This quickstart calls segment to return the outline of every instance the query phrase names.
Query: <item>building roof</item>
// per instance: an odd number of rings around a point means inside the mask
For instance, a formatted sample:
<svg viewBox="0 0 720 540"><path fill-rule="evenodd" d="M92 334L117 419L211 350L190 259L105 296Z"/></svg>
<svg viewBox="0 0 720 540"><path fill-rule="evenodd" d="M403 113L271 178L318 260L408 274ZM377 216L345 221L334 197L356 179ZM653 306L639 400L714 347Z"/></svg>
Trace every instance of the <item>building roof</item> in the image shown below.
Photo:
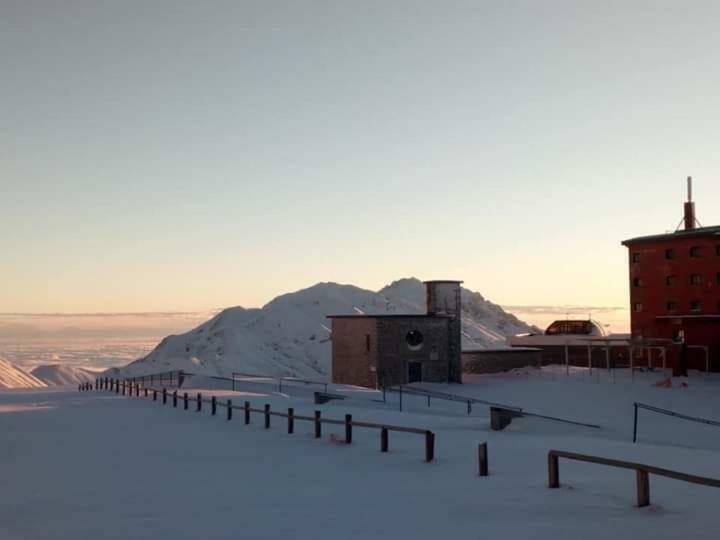
<svg viewBox="0 0 720 540"><path fill-rule="evenodd" d="M692 229L683 229L672 233L668 233L631 238L622 242L622 245L628 246L639 243L657 242L669 240L676 240L688 238L711 236L717 236L720 240L720 225L717 226L703 227Z"/></svg>
<svg viewBox="0 0 720 540"><path fill-rule="evenodd" d="M425 281L422 283L429 284L460 284L464 283L463 281L459 280L427 280L429 281Z"/></svg>
<svg viewBox="0 0 720 540"><path fill-rule="evenodd" d="M326 317L331 319L336 318L352 318L357 319L368 318L383 319L406 318L433 318L448 319L452 317L442 314L338 314L336 315L329 315Z"/></svg>

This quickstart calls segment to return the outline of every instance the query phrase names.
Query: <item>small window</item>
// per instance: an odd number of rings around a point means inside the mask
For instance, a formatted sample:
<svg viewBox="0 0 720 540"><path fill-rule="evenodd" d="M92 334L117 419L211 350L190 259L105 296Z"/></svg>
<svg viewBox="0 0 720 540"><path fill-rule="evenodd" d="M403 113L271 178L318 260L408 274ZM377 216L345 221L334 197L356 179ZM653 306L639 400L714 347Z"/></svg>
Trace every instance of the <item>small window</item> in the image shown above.
<svg viewBox="0 0 720 540"><path fill-rule="evenodd" d="M668 301L666 304L666 308L667 312L676 312L678 308L678 305L676 301Z"/></svg>
<svg viewBox="0 0 720 540"><path fill-rule="evenodd" d="M642 312L643 308L643 307L642 303L634 303L633 306L633 311L636 312Z"/></svg>
<svg viewBox="0 0 720 540"><path fill-rule="evenodd" d="M422 333L416 330L414 330L407 333L406 338L406 342L409 349L414 351L422 349L424 338Z"/></svg>
<svg viewBox="0 0 720 540"><path fill-rule="evenodd" d="M366 352L370 352L370 335L368 334L366 334Z"/></svg>
<svg viewBox="0 0 720 540"><path fill-rule="evenodd" d="M701 248L698 246L694 246L690 248L690 257L697 258L701 256Z"/></svg>
<svg viewBox="0 0 720 540"><path fill-rule="evenodd" d="M643 283L641 278L635 277L637 278L633 278L633 286L636 287L642 287Z"/></svg>
<svg viewBox="0 0 720 540"><path fill-rule="evenodd" d="M715 249L716 255L716 256L720 256L720 244L716 245L716 251Z"/></svg>
<svg viewBox="0 0 720 540"><path fill-rule="evenodd" d="M665 282L666 280L666 286L671 287L673 287L675 284L676 280L675 276L672 275L666 276Z"/></svg>
<svg viewBox="0 0 720 540"><path fill-rule="evenodd" d="M665 252L665 259L670 260L674 259L675 257L675 253L674 249L666 249Z"/></svg>
<svg viewBox="0 0 720 540"><path fill-rule="evenodd" d="M702 284L702 275L700 274L692 274L690 280L691 285L697 286Z"/></svg>
<svg viewBox="0 0 720 540"><path fill-rule="evenodd" d="M703 311L702 301L698 300L694 300L690 302L690 311L694 313L699 313Z"/></svg>
<svg viewBox="0 0 720 540"><path fill-rule="evenodd" d="M638 252L633 252L632 255L632 261L633 263L637 263L640 262L640 253Z"/></svg>

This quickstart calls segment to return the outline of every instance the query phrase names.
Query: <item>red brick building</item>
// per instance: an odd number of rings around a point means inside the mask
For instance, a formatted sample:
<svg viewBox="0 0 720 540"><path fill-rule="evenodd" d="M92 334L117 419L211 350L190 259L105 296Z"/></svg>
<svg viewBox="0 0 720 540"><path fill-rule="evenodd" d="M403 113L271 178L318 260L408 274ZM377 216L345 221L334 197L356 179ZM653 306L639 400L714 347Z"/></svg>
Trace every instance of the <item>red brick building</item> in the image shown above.
<svg viewBox="0 0 720 540"><path fill-rule="evenodd" d="M689 199L685 206L684 228L671 233L633 238L623 242L629 251L631 330L633 342L647 346L657 345L666 351L668 364L677 374L682 368L720 370L720 226L697 227L689 180Z"/></svg>

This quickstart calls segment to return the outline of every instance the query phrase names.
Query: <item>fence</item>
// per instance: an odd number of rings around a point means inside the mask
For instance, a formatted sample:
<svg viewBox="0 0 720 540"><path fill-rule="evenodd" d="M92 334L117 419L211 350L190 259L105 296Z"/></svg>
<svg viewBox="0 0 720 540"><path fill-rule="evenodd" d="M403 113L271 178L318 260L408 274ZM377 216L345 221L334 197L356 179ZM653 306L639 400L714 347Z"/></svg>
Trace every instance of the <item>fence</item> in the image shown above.
<svg viewBox="0 0 720 540"><path fill-rule="evenodd" d="M123 380L134 384L139 383L144 386L148 385L152 386L156 384L163 386L174 386L181 387L185 379L188 377L194 376L194 374L185 372L181 370L174 370L165 372L157 373L149 375L139 376L122 379Z"/></svg>
<svg viewBox="0 0 720 540"><path fill-rule="evenodd" d="M555 450L551 450L548 454L548 488L560 488L559 473L559 458L586 462L621 468L636 470L637 507L644 507L650 505L650 492L649 475L653 474L691 483L720 488L720 480L688 474L643 464L575 453Z"/></svg>
<svg viewBox="0 0 720 540"><path fill-rule="evenodd" d="M420 388L400 385L398 387L392 386L383 389L383 401L386 401L386 392L394 393L398 393L399 397L399 410L403 411L403 394L424 397L427 399L427 406L430 407L432 398L440 400L456 402L466 404L468 416L472 413L472 405L477 404L493 406L511 410L522 411L522 408L500 404L485 400Z"/></svg>
<svg viewBox="0 0 720 540"><path fill-rule="evenodd" d="M314 423L314 432L315 438L322 438L322 424L343 425L345 429L344 443L352 444L353 428L363 428L376 429L380 431L380 452L389 452L389 432L397 432L421 435L424 439L425 461L429 463L433 461L435 456L435 434L429 430L353 420L352 415L346 414L344 420L328 418L323 418L319 410L314 411L314 416L296 415L293 408L288 408L286 412L272 411L270 404L265 404L262 409L252 408L250 401L245 401L243 406L233 405L230 398L224 403L218 400L213 396L209 399L203 398L200 392L194 398L184 391L182 398L184 410L189 410L189 402L195 402L195 410L201 412L204 404L210 404L211 415L216 415L218 407L226 407L227 420L231 420L234 410L244 411L244 424L250 424L252 413L263 414L265 429L271 428L271 417L285 418L287 422L287 429L289 434L294 433L295 421L305 421ZM169 395L167 387L158 388L142 386L140 382L124 381L105 378L95 380L95 390L107 390L124 395L151 398L154 402L161 398L163 405L167 404ZM174 409L178 406L178 391L174 390L171 395ZM79 390L92 390L92 384L88 383L87 388L79 388Z"/></svg>
<svg viewBox="0 0 720 540"><path fill-rule="evenodd" d="M237 372L233 372L231 380L232 382L232 390L235 391L235 383L239 378L264 379L271 381L277 381L278 387L278 391L282 393L282 388L283 382L290 383L294 382L297 383L301 383L307 385L316 385L323 386L325 392L327 392L328 383L323 381L316 381L303 379L292 377L278 377L248 374Z"/></svg>
<svg viewBox="0 0 720 540"><path fill-rule="evenodd" d="M634 402L634 409L633 439L633 443L637 443L638 422L638 410L642 409L657 413L682 419L698 423L720 427L720 422L687 415L673 411L645 404L637 402Z"/></svg>

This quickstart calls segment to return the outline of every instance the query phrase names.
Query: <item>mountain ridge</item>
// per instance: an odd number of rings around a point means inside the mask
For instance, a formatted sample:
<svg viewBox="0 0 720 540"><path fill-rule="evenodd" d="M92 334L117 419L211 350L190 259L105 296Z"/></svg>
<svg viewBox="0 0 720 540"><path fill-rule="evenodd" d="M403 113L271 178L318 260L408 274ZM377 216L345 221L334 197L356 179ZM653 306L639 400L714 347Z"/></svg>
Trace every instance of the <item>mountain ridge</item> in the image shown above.
<svg viewBox="0 0 720 540"><path fill-rule="evenodd" d="M329 315L349 313L381 314L425 314L425 284L416 278L404 278L393 282L376 292L345 284L322 282L300 290L279 295L260 308L229 307L188 332L167 336L147 355L121 368L113 368L110 373L115 376L133 376L181 369L188 372L206 375L230 377L234 371L250 374L315 378L327 377L330 373L331 353ZM504 347L507 335L537 330L477 293L462 288L463 349Z"/></svg>

